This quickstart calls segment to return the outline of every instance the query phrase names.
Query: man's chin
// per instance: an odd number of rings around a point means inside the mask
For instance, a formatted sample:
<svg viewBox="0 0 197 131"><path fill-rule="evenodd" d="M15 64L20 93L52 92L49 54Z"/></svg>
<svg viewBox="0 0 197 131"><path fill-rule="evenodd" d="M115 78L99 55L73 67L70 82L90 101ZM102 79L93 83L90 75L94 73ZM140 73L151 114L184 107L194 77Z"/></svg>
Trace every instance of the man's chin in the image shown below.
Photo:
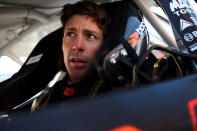
<svg viewBox="0 0 197 131"><path fill-rule="evenodd" d="M86 71L74 71L76 72L71 72L73 73L69 74L71 78L71 81L76 82L74 83L79 82L80 82L86 79L88 75L88 72Z"/></svg>
<svg viewBox="0 0 197 131"><path fill-rule="evenodd" d="M73 78L71 78L74 82L75 80L79 81L83 81L89 78L92 74L93 71L94 73L94 69L91 68L93 67L90 67L86 68L88 67L80 69L76 68L70 68L70 70L68 70L69 76Z"/></svg>

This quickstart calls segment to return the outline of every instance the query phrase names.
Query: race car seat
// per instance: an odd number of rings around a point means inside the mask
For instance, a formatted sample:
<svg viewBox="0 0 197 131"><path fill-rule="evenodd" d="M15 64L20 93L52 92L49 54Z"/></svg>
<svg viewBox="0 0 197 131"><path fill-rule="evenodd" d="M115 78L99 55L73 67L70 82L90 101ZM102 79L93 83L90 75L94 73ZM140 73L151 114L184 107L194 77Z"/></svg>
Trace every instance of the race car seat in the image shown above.
<svg viewBox="0 0 197 131"><path fill-rule="evenodd" d="M61 51L61 47L63 32L62 28L60 28L42 39L37 45L28 58L19 71L9 79L1 83L0 84L0 111L9 110L13 108L15 106L28 99L43 89L54 76L58 69L57 68L57 62Z"/></svg>

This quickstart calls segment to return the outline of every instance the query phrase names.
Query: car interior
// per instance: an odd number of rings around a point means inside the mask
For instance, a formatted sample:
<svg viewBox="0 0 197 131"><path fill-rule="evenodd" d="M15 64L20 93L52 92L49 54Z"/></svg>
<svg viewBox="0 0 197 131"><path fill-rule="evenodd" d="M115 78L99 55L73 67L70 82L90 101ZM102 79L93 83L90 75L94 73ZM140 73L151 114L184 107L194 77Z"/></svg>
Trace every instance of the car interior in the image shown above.
<svg viewBox="0 0 197 131"><path fill-rule="evenodd" d="M173 56L163 62L174 64L167 67L173 67L172 71L176 68L175 75L175 79L166 80L161 78L162 82L155 82L150 81L145 83L142 88L138 88L131 90L125 90L114 95L109 93L107 96L99 97L94 100L83 100L77 104L67 103L61 107L54 106L43 112L30 118L22 113L16 115L17 117L7 121L10 123L4 122L0 123L0 129L9 130L17 128L21 130L42 130L47 129L52 130L57 129L80 130L96 130L104 130L121 129L126 126L128 129L147 130L168 130L187 129L192 130L196 124L191 124L191 118L196 118L190 114L197 104L195 101L196 95L195 80L197 77L193 68L182 72L179 70L184 67L178 65ZM134 33L137 27L128 28L128 24L134 24L128 22L130 18L134 18L137 22L136 26L141 26L142 22L146 21L140 9L136 4L128 0L117 1L111 0L91 0L102 5L110 14L112 21L108 34L101 49L97 52L95 62L99 75L115 86L122 86L123 84L133 82L134 78L133 74L135 66L134 65L138 58L142 57L144 62L146 57L143 53L150 45L154 45L159 40L161 45L160 50L171 53L178 56L185 57L182 59L191 65L196 56L189 56L174 52L165 48L170 46L158 36L149 30L153 28L148 26L148 34L143 33L141 37L141 44L135 48L128 47L128 43L124 41L126 33ZM1 121L6 113L12 111L13 108L26 101L39 92L43 90L46 86L53 78L59 70L57 66L60 55L62 52L61 48L63 33L63 28L59 26L42 38L39 41L28 55L24 63L21 64L21 68L8 79L0 82L0 109ZM21 18L25 21L30 21L31 25L29 25L23 30L18 32L23 37L30 31L37 29L36 26L43 25L52 21L57 21L59 17L57 15L65 3L73 3L79 0L72 0L68 1L60 0L54 1L50 0L44 1L34 1L0 0L0 10L13 10L21 12ZM0 50L8 50L17 39L12 38L1 46ZM143 0L148 7L157 6L154 1ZM168 20L164 17L155 13L164 24L169 24ZM112 54L116 54L116 65L111 62ZM141 72L140 77L144 77L145 82L149 80L149 76L145 75ZM27 16L23 17L24 10L30 13ZM128 55L117 55L125 52L126 49ZM181 73L183 73L184 78L178 79ZM14 59L20 63L19 57ZM188 103L193 103L194 105L190 107ZM151 54L149 57L157 58ZM191 90L186 90L189 85ZM187 65L183 61L182 65ZM80 127L72 125L74 123ZM3 27L0 26L0 32ZM169 34L173 32L170 29ZM164 73L167 70L162 69ZM41 122L42 126L38 127ZM6 54L0 53L2 56ZM132 64L128 63L132 60ZM121 80L119 76L123 76ZM63 121L68 124L66 126ZM21 48L19 52L23 49Z"/></svg>

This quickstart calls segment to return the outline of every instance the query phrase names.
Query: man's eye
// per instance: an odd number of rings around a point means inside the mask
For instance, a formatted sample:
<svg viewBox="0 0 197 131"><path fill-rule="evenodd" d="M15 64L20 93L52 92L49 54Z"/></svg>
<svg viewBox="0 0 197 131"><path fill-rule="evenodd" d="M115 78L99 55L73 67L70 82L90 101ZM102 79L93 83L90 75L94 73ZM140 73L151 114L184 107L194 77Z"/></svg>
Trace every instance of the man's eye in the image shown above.
<svg viewBox="0 0 197 131"><path fill-rule="evenodd" d="M89 33L88 38L92 39L96 39L98 37L94 36L96 35L90 34Z"/></svg>
<svg viewBox="0 0 197 131"><path fill-rule="evenodd" d="M72 32L68 32L67 31L66 36L74 37L76 35Z"/></svg>

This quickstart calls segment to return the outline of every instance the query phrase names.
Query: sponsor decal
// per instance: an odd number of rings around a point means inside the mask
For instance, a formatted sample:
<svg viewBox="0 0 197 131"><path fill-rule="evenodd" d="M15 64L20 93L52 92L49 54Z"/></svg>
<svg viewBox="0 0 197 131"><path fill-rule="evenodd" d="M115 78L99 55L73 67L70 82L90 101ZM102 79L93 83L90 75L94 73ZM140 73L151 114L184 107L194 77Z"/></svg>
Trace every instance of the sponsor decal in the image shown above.
<svg viewBox="0 0 197 131"><path fill-rule="evenodd" d="M39 61L43 55L44 54L38 54L40 55L34 56L30 58L29 59L26 64L27 65L31 65L29 64L35 63Z"/></svg>
<svg viewBox="0 0 197 131"><path fill-rule="evenodd" d="M180 9L180 11L175 11L174 14L177 14L175 15L180 16L180 14L192 13L191 9L187 9L189 8L185 9Z"/></svg>
<svg viewBox="0 0 197 131"><path fill-rule="evenodd" d="M189 46L189 47L191 51L192 52L196 50L197 50L197 43L192 44L194 45Z"/></svg>
<svg viewBox="0 0 197 131"><path fill-rule="evenodd" d="M189 42L193 41L194 38L192 34L190 33L188 33L184 35L184 37L185 41Z"/></svg>
<svg viewBox="0 0 197 131"><path fill-rule="evenodd" d="M129 36L129 38L128 43L133 45L136 46L140 41L139 36L137 32L134 32L133 34Z"/></svg>
<svg viewBox="0 0 197 131"><path fill-rule="evenodd" d="M186 33L184 36L185 41L188 42L192 42L196 37L197 39L197 31L193 31L192 33Z"/></svg>
<svg viewBox="0 0 197 131"><path fill-rule="evenodd" d="M197 18L194 17L190 17L190 18L197 27Z"/></svg>
<svg viewBox="0 0 197 131"><path fill-rule="evenodd" d="M64 93L63 91L64 96L73 96L74 95L76 90L72 88L68 88L68 86L64 91Z"/></svg>
<svg viewBox="0 0 197 131"><path fill-rule="evenodd" d="M178 16L182 15L180 14L192 13L192 11L189 4L184 0L172 0L172 2L170 2L170 6L169 4L171 11L174 13L172 14L176 14Z"/></svg>
<svg viewBox="0 0 197 131"><path fill-rule="evenodd" d="M193 31L192 34L193 34L196 39L197 37L197 31Z"/></svg>
<svg viewBox="0 0 197 131"><path fill-rule="evenodd" d="M193 24L189 22L182 19L180 19L180 27L181 31L182 31L191 26L193 26Z"/></svg>
<svg viewBox="0 0 197 131"><path fill-rule="evenodd" d="M140 22L142 23L138 26L140 27L136 29L137 33L140 35L146 35L147 34L147 30L146 26L144 22Z"/></svg>

